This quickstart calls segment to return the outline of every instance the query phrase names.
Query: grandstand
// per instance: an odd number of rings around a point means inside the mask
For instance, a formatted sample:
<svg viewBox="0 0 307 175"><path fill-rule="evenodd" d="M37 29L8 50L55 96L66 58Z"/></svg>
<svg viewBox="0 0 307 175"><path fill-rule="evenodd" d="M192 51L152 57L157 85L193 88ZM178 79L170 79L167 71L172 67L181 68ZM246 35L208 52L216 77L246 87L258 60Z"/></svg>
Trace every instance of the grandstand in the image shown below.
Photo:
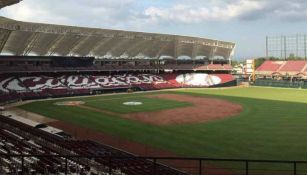
<svg viewBox="0 0 307 175"><path fill-rule="evenodd" d="M24 118L20 121L15 117L0 115L0 166L0 173L3 174L109 174L120 175L124 174L139 175L144 175L153 174L152 169L153 162L142 159L135 159L133 155L111 147L87 140L81 141L49 133L44 128L40 128L40 124L27 120L27 123ZM155 168L159 173L171 175L186 175L184 173L157 163ZM19 155L38 155L36 156L28 156L22 157ZM113 158L113 163L110 164L110 157ZM32 126L28 124L29 122L36 124Z"/></svg>
<svg viewBox="0 0 307 175"><path fill-rule="evenodd" d="M91 28L35 23L17 21L0 16L0 105L26 100L35 99L99 94L113 92L141 91L189 87L217 87L232 86L237 83L230 73L232 69L231 62L235 47L235 43L202 38L183 36ZM70 137L60 130L14 116L0 114L0 174L88 174L143 175L159 174L172 175L185 175L186 173L146 158L137 160L137 156L112 147L87 140L79 140ZM1 1L1 8L8 5L14 1Z"/></svg>
<svg viewBox="0 0 307 175"><path fill-rule="evenodd" d="M262 86L284 87L291 88L301 88L306 89L307 87L307 70L306 72L307 65L307 61L299 60L295 61L266 61L255 71L256 77L255 85Z"/></svg>
<svg viewBox="0 0 307 175"><path fill-rule="evenodd" d="M22 0L0 0L0 9L5 7L8 6L15 4L20 2Z"/></svg>
<svg viewBox="0 0 307 175"><path fill-rule="evenodd" d="M291 76L297 76L304 77L306 73L307 63L307 61L302 61L298 60L300 61L265 61L258 69L257 67L256 74L259 75L265 75L270 76L273 74L278 74L282 76L286 76L284 75Z"/></svg>
<svg viewBox="0 0 307 175"><path fill-rule="evenodd" d="M205 38L175 35L82 27L19 21L0 16L0 175L32 175L36 174L67 175L228 175L254 174L265 175L307 174L306 150L307 144L304 140L307 136L306 101L307 91L300 90L307 87L307 61L285 61L289 59L307 59L306 35L271 37L266 37L266 56L278 56L285 60L273 61L265 61L250 77L254 82L243 82L239 88L208 88L236 86L238 81L248 76L236 75L238 80L231 74L235 43ZM247 59L247 65L242 68L242 72L249 73L257 62ZM22 0L0 0L0 9L17 3ZM248 87L249 85L294 88L300 88L299 90L276 88ZM175 13L186 10L196 16L192 8L183 8L175 9ZM78 13L80 9L68 2L67 6ZM213 6L204 9L214 11L221 6ZM25 4L34 10L40 5ZM46 3L44 6L53 10L53 4ZM135 13L134 9L125 5L124 8ZM159 14L168 8L155 9ZM231 3L230 7L237 7L241 3ZM229 20L243 16L234 14ZM147 93L132 93L136 91L150 91ZM195 3L196 10L204 10ZM222 15L227 13L219 9ZM96 7L101 4L91 3ZM212 29L217 28L212 22ZM270 4L262 4L264 8ZM81 11L91 11L85 8ZM158 13L154 18L160 18Z"/></svg>
<svg viewBox="0 0 307 175"><path fill-rule="evenodd" d="M151 90L186 87L201 87L222 86L233 85L234 79L230 74L210 74L200 73L178 74L174 73L154 74L145 74L138 73L136 74L125 74L103 75L78 74L72 75L48 76L44 75L26 76L4 76L0 78L0 92L2 93L0 102L4 103L10 101L8 98L14 100L23 100L53 97L62 97L76 95L89 95L98 93L109 92L116 89L117 91L129 89L138 90Z"/></svg>
<svg viewBox="0 0 307 175"><path fill-rule="evenodd" d="M232 69L230 63L235 45L234 43L208 39L174 35L159 34L90 28L34 23L15 21L1 16L0 21L1 38L0 49L0 90L2 102L9 102L14 100L79 95L87 95L108 92L112 90L117 90L121 91L129 89L138 90L150 90L185 87L207 87L233 85L234 79L229 73ZM190 78L202 77L201 83L191 83L192 81L184 78L178 81L182 75Z"/></svg>

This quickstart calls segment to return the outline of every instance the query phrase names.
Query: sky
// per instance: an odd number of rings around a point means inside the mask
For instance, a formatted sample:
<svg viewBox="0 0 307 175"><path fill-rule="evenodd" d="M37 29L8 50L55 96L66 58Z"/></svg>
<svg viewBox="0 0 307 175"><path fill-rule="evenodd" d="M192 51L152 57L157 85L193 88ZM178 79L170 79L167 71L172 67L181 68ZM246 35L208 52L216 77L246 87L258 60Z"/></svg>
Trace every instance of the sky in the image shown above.
<svg viewBox="0 0 307 175"><path fill-rule="evenodd" d="M230 41L236 43L235 58L239 59L260 57L265 55L265 36L272 36L300 34L305 34L307 27L307 0L23 0L18 4L4 8L0 10L0 15L17 20L24 21L78 26L135 31L172 34L191 36Z"/></svg>

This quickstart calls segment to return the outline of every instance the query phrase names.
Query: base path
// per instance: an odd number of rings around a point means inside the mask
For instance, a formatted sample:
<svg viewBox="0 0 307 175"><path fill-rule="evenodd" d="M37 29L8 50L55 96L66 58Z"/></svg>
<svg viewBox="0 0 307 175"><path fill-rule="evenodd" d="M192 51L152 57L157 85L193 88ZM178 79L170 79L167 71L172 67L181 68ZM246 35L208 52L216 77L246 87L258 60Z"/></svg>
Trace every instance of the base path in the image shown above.
<svg viewBox="0 0 307 175"><path fill-rule="evenodd" d="M202 97L197 97L188 95L170 94L158 94L154 95L149 95L145 97L153 98L166 99L178 101L183 102L188 102L192 104L191 106L165 110L148 112L142 112L132 113L121 115L123 117L129 119L140 121L148 124L159 125L185 124L194 123L206 122L214 120L224 119L224 118L233 116L239 114L243 109L241 105L230 102L226 100L214 98Z"/></svg>

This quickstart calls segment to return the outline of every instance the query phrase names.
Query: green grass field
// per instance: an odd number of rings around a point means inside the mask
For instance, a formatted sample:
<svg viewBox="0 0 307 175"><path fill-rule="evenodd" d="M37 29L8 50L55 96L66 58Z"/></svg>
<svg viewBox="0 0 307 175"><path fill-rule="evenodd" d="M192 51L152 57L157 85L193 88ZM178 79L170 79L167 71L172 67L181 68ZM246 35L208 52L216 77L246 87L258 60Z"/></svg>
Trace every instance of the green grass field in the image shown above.
<svg viewBox="0 0 307 175"><path fill-rule="evenodd" d="M158 93L173 93L188 94L196 96L207 96L225 99L240 104L244 107L244 111L240 114L236 116L222 120L205 123L187 124L167 126L157 126L149 125L101 113L94 112L90 110L77 107L57 106L52 104L58 101L66 101L64 100L41 101L31 103L21 106L21 108L53 118L77 124L81 126L116 135L123 138L153 146L162 149L171 151L183 156L191 156L217 158L267 159L286 160L307 160L307 90L252 87L250 88L214 89L184 89L176 91L164 92ZM88 106L123 113L141 111L163 110L164 109L181 107L191 105L187 103L182 103L166 100L153 100L144 97L144 94L130 94L124 95L120 95L88 97L73 99L85 101ZM122 102L127 100L130 101L134 100L143 101L145 105L135 109L119 106Z"/></svg>
<svg viewBox="0 0 307 175"><path fill-rule="evenodd" d="M185 102L179 102L171 100L147 98L142 96L127 96L114 98L115 97L111 96L112 98L105 98L95 99L81 100L84 101L86 106L89 106L94 108L99 109L115 112L125 114L125 113L138 112L142 112L157 111L166 109L170 109L188 106L192 104L190 104ZM141 102L143 104L141 105L131 106L127 105L123 105L124 102L128 102L131 101Z"/></svg>

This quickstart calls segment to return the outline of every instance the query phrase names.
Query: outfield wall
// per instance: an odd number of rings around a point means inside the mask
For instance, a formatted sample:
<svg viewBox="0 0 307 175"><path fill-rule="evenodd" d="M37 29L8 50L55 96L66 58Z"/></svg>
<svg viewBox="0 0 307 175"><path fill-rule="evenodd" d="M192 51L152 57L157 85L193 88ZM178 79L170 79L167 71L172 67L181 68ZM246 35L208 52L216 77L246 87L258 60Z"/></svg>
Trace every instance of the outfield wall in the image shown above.
<svg viewBox="0 0 307 175"><path fill-rule="evenodd" d="M265 86L274 87L291 88L298 88L307 89L307 82L301 81L294 81L278 80L264 80L258 79L256 80L254 85L257 86Z"/></svg>

